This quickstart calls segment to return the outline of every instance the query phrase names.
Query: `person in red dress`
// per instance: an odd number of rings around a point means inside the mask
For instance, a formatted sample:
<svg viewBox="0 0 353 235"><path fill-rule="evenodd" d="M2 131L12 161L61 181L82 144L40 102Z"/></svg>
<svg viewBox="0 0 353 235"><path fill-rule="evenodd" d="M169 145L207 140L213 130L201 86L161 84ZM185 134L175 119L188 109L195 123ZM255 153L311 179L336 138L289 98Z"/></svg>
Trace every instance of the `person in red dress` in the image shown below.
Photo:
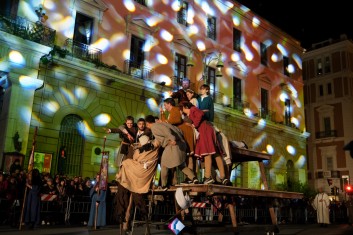
<svg viewBox="0 0 353 235"><path fill-rule="evenodd" d="M204 116L204 112L189 102L183 102L182 105L183 112L188 116L199 133L198 137L196 141L195 150L195 156L199 158L203 158L205 163L205 173L204 184L211 184L215 182L215 181L211 175L212 161L212 156L214 156L220 176L222 185L226 185L229 181L229 180L225 178L225 173L223 160L220 154L221 151L217 143L216 134L213 126L210 122L206 121Z"/></svg>

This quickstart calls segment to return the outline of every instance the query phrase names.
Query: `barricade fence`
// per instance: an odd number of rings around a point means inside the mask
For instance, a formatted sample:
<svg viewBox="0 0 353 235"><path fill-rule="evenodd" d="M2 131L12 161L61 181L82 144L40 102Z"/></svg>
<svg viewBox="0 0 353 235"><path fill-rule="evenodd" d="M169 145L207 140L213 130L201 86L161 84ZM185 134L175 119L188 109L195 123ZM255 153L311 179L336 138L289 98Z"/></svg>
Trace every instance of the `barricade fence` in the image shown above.
<svg viewBox="0 0 353 235"><path fill-rule="evenodd" d="M91 204L90 196L70 197L59 199L56 196L42 195L41 206L41 219L43 225L67 224L76 225L86 225L88 221ZM208 223L217 221L221 213L223 217L223 223L231 223L231 220L228 209L214 202L210 203L205 197L198 200L194 200L185 219L191 219L199 223ZM311 206L301 207L294 207L284 206L274 208L278 223L316 223L316 212ZM235 206L236 216L238 223L259 224L271 224L271 219L268 208L247 208L243 206ZM165 198L158 196L159 198L153 200L152 207L151 220L157 222L166 222L176 214L177 207L173 198ZM0 198L0 217L1 225L5 225L18 226L19 222L22 205L22 200L9 201L8 199ZM347 223L347 208L343 205L338 206L332 203L330 210L330 223ZM107 210L107 224L117 224L118 222L114 212L114 200L108 200L107 207L112 209ZM114 196L109 198L113 199Z"/></svg>

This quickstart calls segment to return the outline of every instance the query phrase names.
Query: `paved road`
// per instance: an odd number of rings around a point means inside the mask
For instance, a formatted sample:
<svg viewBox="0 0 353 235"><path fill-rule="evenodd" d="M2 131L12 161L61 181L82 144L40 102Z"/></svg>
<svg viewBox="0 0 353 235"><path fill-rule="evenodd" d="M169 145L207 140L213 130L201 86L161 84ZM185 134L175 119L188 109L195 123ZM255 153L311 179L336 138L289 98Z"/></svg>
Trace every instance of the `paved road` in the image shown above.
<svg viewBox="0 0 353 235"><path fill-rule="evenodd" d="M5 226L0 226L0 235L15 235L19 234L32 235L83 235L87 234L98 235L120 235L119 228L118 226L109 226L95 230L82 226L78 227L68 226L44 226L30 230L24 229L20 231L18 229ZM280 230L279 235L353 235L353 227L346 224L334 224L330 225L326 228L322 228L317 225L318 224L300 225L287 224L289 225L279 225ZM222 227L199 227L196 229L197 233L193 233L187 230L183 230L183 232L178 234L188 235L189 234L206 235L210 234L215 235L235 235L230 225L227 225ZM267 235L266 231L271 229L272 225L244 225L239 227L239 235ZM156 226L151 226L151 235L173 235L174 233L170 230L166 228L161 228L157 229ZM141 225L141 226L135 228L133 234L136 235L141 235L145 234L145 227Z"/></svg>

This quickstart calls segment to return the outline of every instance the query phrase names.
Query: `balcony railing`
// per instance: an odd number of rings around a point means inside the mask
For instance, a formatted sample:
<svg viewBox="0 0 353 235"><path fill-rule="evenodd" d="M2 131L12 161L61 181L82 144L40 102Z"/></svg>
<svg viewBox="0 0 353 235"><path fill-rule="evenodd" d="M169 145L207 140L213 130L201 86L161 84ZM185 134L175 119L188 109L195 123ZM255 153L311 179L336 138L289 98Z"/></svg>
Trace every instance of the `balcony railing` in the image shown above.
<svg viewBox="0 0 353 235"><path fill-rule="evenodd" d="M124 73L129 75L135 78L137 78L145 80L153 80L153 69L149 68L149 67L142 64L140 64L134 61L129 60L125 60Z"/></svg>
<svg viewBox="0 0 353 235"><path fill-rule="evenodd" d="M64 47L66 48L73 57L87 61L96 63L100 63L101 62L102 52L101 50L85 44L75 41L71 39L66 39Z"/></svg>
<svg viewBox="0 0 353 235"><path fill-rule="evenodd" d="M268 120L274 122L275 122L275 118L276 112L272 111L268 109L260 108L258 113L257 116L263 119Z"/></svg>
<svg viewBox="0 0 353 235"><path fill-rule="evenodd" d="M236 111L244 112L244 108L245 109L250 107L250 104L248 102L239 100L235 100L234 103L232 98L231 102L232 101L231 103L233 104L233 109L238 110Z"/></svg>
<svg viewBox="0 0 353 235"><path fill-rule="evenodd" d="M325 138L333 137L337 137L337 131L335 130L326 130L328 131L316 132L316 139Z"/></svg>
<svg viewBox="0 0 353 235"><path fill-rule="evenodd" d="M54 45L56 31L50 28L45 26L39 21L35 23L28 20L22 17L3 12L0 11L0 30L31 41L44 45L51 47Z"/></svg>

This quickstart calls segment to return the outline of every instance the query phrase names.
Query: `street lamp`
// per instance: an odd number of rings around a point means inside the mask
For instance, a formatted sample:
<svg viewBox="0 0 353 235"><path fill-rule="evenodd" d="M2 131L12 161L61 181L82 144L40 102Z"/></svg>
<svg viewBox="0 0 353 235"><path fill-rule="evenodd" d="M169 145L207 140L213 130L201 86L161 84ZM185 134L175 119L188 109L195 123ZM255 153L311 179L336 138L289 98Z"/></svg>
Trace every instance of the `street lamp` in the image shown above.
<svg viewBox="0 0 353 235"><path fill-rule="evenodd" d="M204 80L204 83L207 84L208 82L208 68L212 61L217 61L216 65L217 69L215 76L217 77L221 77L223 76L222 73L221 68L224 67L224 64L222 60L222 53L218 51L218 53L212 52L208 53L202 52L203 70L201 71L203 71L201 80ZM191 51L188 57L186 66L187 65L188 67L192 67L195 65L193 57L193 52Z"/></svg>

